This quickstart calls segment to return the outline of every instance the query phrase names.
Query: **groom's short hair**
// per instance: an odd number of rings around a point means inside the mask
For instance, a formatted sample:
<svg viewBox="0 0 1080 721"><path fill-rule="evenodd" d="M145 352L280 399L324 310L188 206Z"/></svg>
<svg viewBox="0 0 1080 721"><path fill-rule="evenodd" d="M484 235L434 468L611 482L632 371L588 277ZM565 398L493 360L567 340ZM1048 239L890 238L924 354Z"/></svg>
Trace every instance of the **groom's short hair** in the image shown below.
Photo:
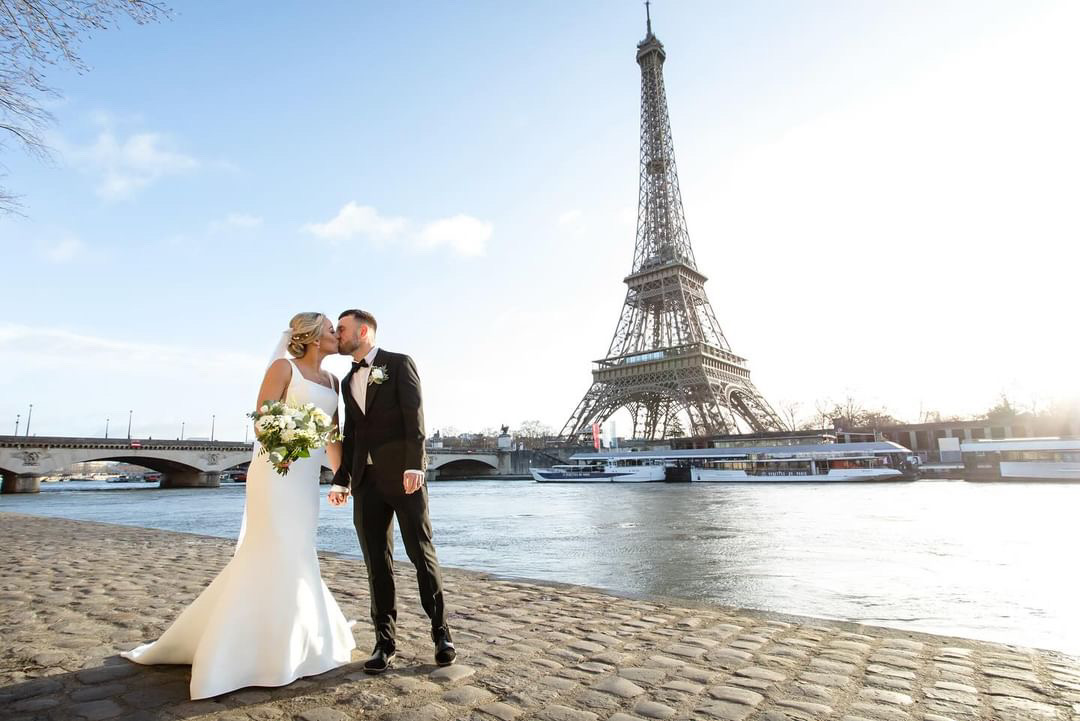
<svg viewBox="0 0 1080 721"><path fill-rule="evenodd" d="M359 322L369 325L373 331L377 331L377 322L374 316L370 313L366 311L357 309L350 309L342 312L339 316L339 320L346 316L351 316Z"/></svg>

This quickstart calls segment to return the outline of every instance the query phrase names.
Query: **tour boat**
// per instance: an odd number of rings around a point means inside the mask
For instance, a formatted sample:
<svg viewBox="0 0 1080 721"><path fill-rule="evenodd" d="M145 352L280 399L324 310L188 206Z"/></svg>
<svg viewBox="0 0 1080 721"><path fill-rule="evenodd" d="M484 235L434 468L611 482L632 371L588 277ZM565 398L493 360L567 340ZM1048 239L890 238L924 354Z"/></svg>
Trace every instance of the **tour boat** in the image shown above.
<svg viewBox="0 0 1080 721"><path fill-rule="evenodd" d="M589 459L578 463L563 465L555 465L549 468L535 468L530 471L535 481L549 483L602 483L609 482L626 483L655 482L665 480L665 468L662 462L638 464L630 461L637 459L624 459L609 461L602 459Z"/></svg>
<svg viewBox="0 0 1080 721"><path fill-rule="evenodd" d="M974 481L991 480L1014 481L1080 481L1080 438L1019 438L1013 439L962 441L960 445L964 466L964 479Z"/></svg>
<svg viewBox="0 0 1080 721"><path fill-rule="evenodd" d="M801 483L826 482L905 481L918 478L918 457L905 447L890 441L732 446L699 449L623 450L573 455L570 460L575 464L532 470L533 477L540 482L572 482L683 481L732 483L789 482Z"/></svg>
<svg viewBox="0 0 1080 721"><path fill-rule="evenodd" d="M140 477L136 477L129 475L121 475L113 477L107 479L107 483L130 483L139 482L142 480Z"/></svg>
<svg viewBox="0 0 1080 721"><path fill-rule="evenodd" d="M787 482L810 483L914 480L917 476L918 458L908 449L890 441L867 441L869 442L797 444L774 446L749 446L712 449L708 456L698 458L691 462L690 480L700 482L727 482L731 483L754 482Z"/></svg>
<svg viewBox="0 0 1080 721"><path fill-rule="evenodd" d="M778 457L763 455L710 459L691 469L691 480L702 482L841 482L907 480L903 469L892 466L888 456L864 452L859 452L836 455L830 452L813 452L808 454L786 455Z"/></svg>

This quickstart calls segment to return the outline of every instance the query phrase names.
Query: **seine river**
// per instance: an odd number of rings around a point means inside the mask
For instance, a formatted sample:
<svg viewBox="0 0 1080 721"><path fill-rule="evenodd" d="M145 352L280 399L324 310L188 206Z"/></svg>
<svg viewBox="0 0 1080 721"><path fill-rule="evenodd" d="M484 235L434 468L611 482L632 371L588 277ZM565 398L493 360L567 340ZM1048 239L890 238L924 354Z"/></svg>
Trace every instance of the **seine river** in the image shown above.
<svg viewBox="0 0 1080 721"><path fill-rule="evenodd" d="M839 619L1080 653L1080 514L1080 484L967 483L960 481L853 484L643 484L553 485L507 481L437 482L430 487L430 505L438 553L444 565L480 570L506 577L541 579L592 586L627 595L676 597L792 614ZM163 490L118 484L71 482L44 484L40 495L0 495L1 510L230 537L237 536L245 487L230 483L218 489ZM320 549L360 556L349 509L333 509L324 501L318 538ZM397 557L406 560L399 540Z"/></svg>

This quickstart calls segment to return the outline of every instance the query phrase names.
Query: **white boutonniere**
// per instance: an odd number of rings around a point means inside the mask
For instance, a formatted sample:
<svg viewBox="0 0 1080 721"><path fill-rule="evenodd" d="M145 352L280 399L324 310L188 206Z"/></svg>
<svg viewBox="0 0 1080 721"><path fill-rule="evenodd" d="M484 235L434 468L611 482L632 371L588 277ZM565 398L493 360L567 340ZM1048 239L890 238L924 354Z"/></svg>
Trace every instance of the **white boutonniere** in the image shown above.
<svg viewBox="0 0 1080 721"><path fill-rule="evenodd" d="M375 384L381 384L388 379L388 373L385 365L383 366L372 366L369 374L368 385Z"/></svg>

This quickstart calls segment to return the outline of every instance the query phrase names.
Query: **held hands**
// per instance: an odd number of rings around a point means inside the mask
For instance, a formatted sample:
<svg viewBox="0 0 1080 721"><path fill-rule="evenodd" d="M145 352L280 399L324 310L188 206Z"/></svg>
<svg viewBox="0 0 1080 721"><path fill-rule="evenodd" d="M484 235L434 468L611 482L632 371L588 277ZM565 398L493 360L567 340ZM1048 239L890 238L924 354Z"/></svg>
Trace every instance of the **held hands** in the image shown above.
<svg viewBox="0 0 1080 721"><path fill-rule="evenodd" d="M425 479L425 472L418 470L406 470L403 475L404 490L406 494L411 494L417 491L423 486Z"/></svg>
<svg viewBox="0 0 1080 721"><path fill-rule="evenodd" d="M424 485L425 479L425 475L424 471L414 470L406 470L403 475L403 483L405 494L412 494L419 490ZM339 507L346 504L349 496L349 492L337 491L331 490L328 494L328 501L331 506L335 507Z"/></svg>

